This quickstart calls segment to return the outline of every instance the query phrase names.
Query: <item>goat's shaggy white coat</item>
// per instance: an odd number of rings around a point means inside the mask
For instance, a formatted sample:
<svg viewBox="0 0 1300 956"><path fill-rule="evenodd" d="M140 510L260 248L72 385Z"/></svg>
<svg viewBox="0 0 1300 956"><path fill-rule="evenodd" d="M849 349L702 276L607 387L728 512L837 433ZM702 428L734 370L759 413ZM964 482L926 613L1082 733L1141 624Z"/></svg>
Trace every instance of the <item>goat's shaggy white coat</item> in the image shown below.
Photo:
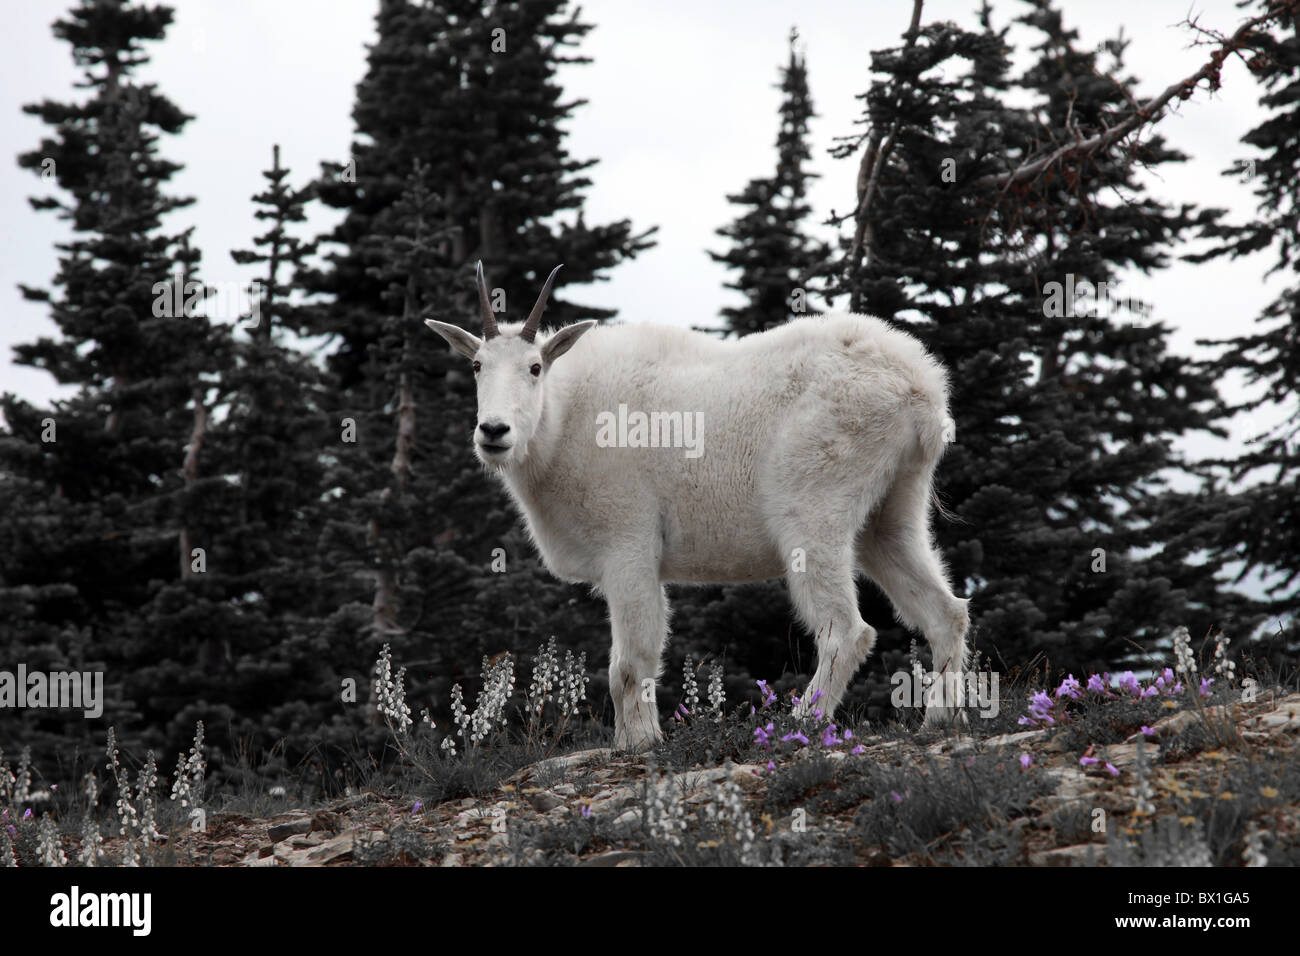
<svg viewBox="0 0 1300 956"><path fill-rule="evenodd" d="M529 342L510 324L485 341L443 322L428 324L478 365L479 427L475 433L477 455L501 478L525 517L534 543L551 572L568 581L593 583L608 601L613 641L609 672L618 748L643 749L660 735L656 705L646 690L658 676L668 625L667 582L742 582L785 576L799 620L817 637L818 666L800 706L833 714L851 677L871 649L877 632L859 615L854 575L866 574L885 591L903 624L922 631L933 649L934 670L952 675L966 667L967 602L952 595L929 525L932 478L950 429L945 371L916 339L874 317L831 312L735 340L660 325L573 325ZM604 447L597 441L598 417L622 406L634 410L703 413L702 454L689 458L681 448ZM947 720L950 710L931 706L926 723Z"/></svg>

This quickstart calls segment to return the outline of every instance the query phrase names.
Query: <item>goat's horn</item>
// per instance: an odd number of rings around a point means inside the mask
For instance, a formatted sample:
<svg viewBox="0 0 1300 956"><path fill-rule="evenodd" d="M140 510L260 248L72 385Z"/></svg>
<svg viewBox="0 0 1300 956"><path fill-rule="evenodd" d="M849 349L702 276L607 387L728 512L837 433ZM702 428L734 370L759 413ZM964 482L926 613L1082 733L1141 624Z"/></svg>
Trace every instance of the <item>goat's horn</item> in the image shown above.
<svg viewBox="0 0 1300 956"><path fill-rule="evenodd" d="M484 340L491 339L499 334L485 279L482 261L478 260L476 277L484 330Z"/></svg>
<svg viewBox="0 0 1300 956"><path fill-rule="evenodd" d="M521 331L521 336L525 341L533 342L556 275L563 264L556 266L547 279L536 302Z"/></svg>

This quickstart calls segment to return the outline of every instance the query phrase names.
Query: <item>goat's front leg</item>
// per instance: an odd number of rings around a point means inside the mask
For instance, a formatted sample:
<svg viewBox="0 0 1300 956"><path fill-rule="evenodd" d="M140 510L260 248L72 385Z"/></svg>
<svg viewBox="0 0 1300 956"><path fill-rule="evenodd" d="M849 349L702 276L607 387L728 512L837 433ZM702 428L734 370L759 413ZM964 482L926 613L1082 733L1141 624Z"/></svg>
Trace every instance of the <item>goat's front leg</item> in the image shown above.
<svg viewBox="0 0 1300 956"><path fill-rule="evenodd" d="M615 748L634 752L648 750L662 737L655 700L655 686L660 674L662 652L666 638L668 611L666 595L655 574L650 572L643 575L623 575L602 584L610 611L612 638L609 680L615 711Z"/></svg>

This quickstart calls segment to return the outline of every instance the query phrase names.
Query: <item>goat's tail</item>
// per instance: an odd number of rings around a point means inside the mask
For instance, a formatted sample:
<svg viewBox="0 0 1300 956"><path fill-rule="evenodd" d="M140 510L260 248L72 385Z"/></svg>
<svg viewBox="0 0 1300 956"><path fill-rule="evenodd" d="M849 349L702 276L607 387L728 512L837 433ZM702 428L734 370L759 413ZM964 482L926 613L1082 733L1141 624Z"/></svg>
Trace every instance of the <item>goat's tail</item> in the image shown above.
<svg viewBox="0 0 1300 956"><path fill-rule="evenodd" d="M948 445L956 441L956 425L947 408L946 393L946 388L935 395L932 389L918 405L917 435L923 461L929 476L930 498L933 509L947 521L956 522L961 520L957 515L946 508L940 499L933 480L934 472Z"/></svg>

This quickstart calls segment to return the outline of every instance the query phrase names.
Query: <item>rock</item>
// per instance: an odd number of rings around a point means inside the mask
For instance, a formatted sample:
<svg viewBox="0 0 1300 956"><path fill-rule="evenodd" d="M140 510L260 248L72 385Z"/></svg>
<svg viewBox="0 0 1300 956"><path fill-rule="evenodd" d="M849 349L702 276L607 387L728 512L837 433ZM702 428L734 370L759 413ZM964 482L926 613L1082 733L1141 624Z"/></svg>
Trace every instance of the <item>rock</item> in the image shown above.
<svg viewBox="0 0 1300 956"><path fill-rule="evenodd" d="M1030 853L1030 864L1036 866L1097 866L1103 856L1097 844L1086 843Z"/></svg>
<svg viewBox="0 0 1300 956"><path fill-rule="evenodd" d="M321 865L352 855L355 837L351 831L336 836L304 853L301 861L305 865ZM384 837L383 833L379 833L378 837Z"/></svg>
<svg viewBox="0 0 1300 956"><path fill-rule="evenodd" d="M1253 716L1246 721L1245 727L1254 732L1284 732L1300 730L1300 695L1291 695L1283 700L1278 707L1265 713Z"/></svg>
<svg viewBox="0 0 1300 956"><path fill-rule="evenodd" d="M305 816L269 826L267 832L272 843L278 843L290 836L309 833L312 828L312 817Z"/></svg>
<svg viewBox="0 0 1300 956"><path fill-rule="evenodd" d="M581 867L613 867L631 865L640 865L641 853L637 851L615 850L606 852L584 859L577 864Z"/></svg>
<svg viewBox="0 0 1300 956"><path fill-rule="evenodd" d="M579 767L589 764L607 762L612 756L613 751L609 748L595 748L548 759L540 762L529 769L533 775L559 775L571 772Z"/></svg>
<svg viewBox="0 0 1300 956"><path fill-rule="evenodd" d="M544 790L525 795L528 801L534 809L541 813L546 813L564 803L563 799L554 792Z"/></svg>
<svg viewBox="0 0 1300 956"><path fill-rule="evenodd" d="M276 860L273 855L274 847L268 844L263 846L255 847L246 853L244 857L239 861L242 866L276 866Z"/></svg>
<svg viewBox="0 0 1300 956"><path fill-rule="evenodd" d="M593 813L611 813L625 808L629 802L635 799L637 791L636 787L626 787L617 789L601 791L596 798L592 799L589 805Z"/></svg>
<svg viewBox="0 0 1300 956"><path fill-rule="evenodd" d="M1054 793L1042 799L1048 804L1059 805L1095 795L1096 789L1095 783L1079 770L1073 767L1043 767L1040 773L1058 782Z"/></svg>
<svg viewBox="0 0 1300 956"><path fill-rule="evenodd" d="M1206 709L1204 717L1196 710L1184 710L1157 721L1154 726L1157 736L1162 739L1173 737L1202 722L1207 719L1217 722L1224 722L1228 720L1227 709L1223 706L1214 706Z"/></svg>
<svg viewBox="0 0 1300 956"><path fill-rule="evenodd" d="M731 780L744 790L752 790L759 789L763 786L762 773L766 772L762 765L754 764L737 764L732 767Z"/></svg>
<svg viewBox="0 0 1300 956"><path fill-rule="evenodd" d="M620 814L614 821L615 826L630 825L634 825L640 822L642 816L641 811L634 809L629 809Z"/></svg>
<svg viewBox="0 0 1300 956"><path fill-rule="evenodd" d="M312 825L311 832L320 831L328 833L337 833L342 831L345 826L343 818L339 814L323 810L312 814L311 819Z"/></svg>
<svg viewBox="0 0 1300 956"><path fill-rule="evenodd" d="M1114 745L1109 745L1104 748L1104 759L1112 764L1118 769L1136 769L1137 757L1136 758L1138 744L1136 742ZM1155 763L1161 753L1159 745L1148 740L1143 742L1144 762L1148 772Z"/></svg>
<svg viewBox="0 0 1300 956"><path fill-rule="evenodd" d="M1030 749L1030 742L1040 740L1048 733L1044 730L1029 730L1019 732L1000 735L986 739L983 743L987 746L993 748L999 748L1003 747L1019 749Z"/></svg>

